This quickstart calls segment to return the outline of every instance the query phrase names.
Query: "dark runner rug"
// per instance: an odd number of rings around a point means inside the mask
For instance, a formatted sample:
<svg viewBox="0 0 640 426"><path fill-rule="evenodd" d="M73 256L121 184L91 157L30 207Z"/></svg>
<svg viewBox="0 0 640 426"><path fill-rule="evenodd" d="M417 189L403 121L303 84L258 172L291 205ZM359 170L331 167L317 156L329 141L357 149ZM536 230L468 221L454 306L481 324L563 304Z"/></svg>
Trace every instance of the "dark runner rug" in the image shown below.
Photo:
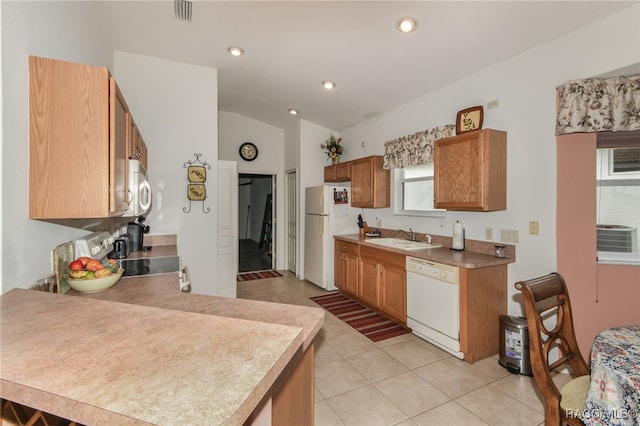
<svg viewBox="0 0 640 426"><path fill-rule="evenodd" d="M389 338L406 334L412 331L408 328L404 327L390 320L344 295L336 291L320 296L311 297L310 299L352 327L371 340L375 342L381 341Z"/></svg>
<svg viewBox="0 0 640 426"><path fill-rule="evenodd" d="M265 271L259 271L255 272L243 273L237 275L237 282L241 282L253 280L280 277L283 275L278 272L273 270L267 270Z"/></svg>

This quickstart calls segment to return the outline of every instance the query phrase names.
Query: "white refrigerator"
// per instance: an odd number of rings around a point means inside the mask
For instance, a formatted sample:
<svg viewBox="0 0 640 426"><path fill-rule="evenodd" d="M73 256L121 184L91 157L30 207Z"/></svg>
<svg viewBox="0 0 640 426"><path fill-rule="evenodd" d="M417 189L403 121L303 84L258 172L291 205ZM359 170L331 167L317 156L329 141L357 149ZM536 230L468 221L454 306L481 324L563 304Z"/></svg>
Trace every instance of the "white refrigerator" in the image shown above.
<svg viewBox="0 0 640 426"><path fill-rule="evenodd" d="M327 290L335 290L334 277L334 235L357 233L357 220L350 213L350 205L351 193L349 187L324 185L305 188L305 207L304 278L316 285Z"/></svg>

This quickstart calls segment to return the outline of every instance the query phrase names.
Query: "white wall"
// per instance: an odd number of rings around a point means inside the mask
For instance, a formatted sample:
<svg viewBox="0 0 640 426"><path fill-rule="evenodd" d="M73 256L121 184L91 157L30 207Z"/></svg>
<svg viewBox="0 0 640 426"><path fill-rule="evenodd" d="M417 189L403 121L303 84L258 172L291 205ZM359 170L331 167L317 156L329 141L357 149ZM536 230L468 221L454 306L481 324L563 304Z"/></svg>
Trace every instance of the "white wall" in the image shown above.
<svg viewBox="0 0 640 426"><path fill-rule="evenodd" d="M217 69L180 63L121 51L114 51L114 75L125 97L148 148L149 178L154 196L152 210L145 221L151 228L151 234L178 234L178 249L183 263L189 267L193 293L217 295L217 277L212 271L217 263L217 229L218 207L216 203L218 191L217 186L218 140ZM186 196L187 179L185 163L196 160L195 153L201 154L200 161L208 163L211 167L207 172L206 190L208 198L203 202L195 201L190 204ZM190 206L190 213L183 211Z"/></svg>
<svg viewBox="0 0 640 426"><path fill-rule="evenodd" d="M51 271L51 250L57 245L84 235L86 231L46 222L28 220L28 56L32 55L56 58L76 62L107 66L111 64L111 49L99 23L94 4L74 2L10 2L2 1L2 121L2 273L1 292L17 287L27 287L39 277Z"/></svg>
<svg viewBox="0 0 640 426"><path fill-rule="evenodd" d="M290 126L284 129L284 139L285 153L284 158L285 170L292 170L298 168L300 165L300 131L301 119L295 118L290 125Z"/></svg>
<svg viewBox="0 0 640 426"><path fill-rule="evenodd" d="M418 98L393 110L341 132L345 146L344 160L362 156L361 141L367 141L367 155L383 154L385 141L444 124L455 123L456 111L475 105L485 105L484 127L508 131L508 200L507 211L486 213L448 212L445 220L399 216L394 216L391 209L363 209L363 217L373 224L377 215L382 218L384 228L405 228L412 227L415 231L450 236L453 224L457 219L464 223L468 239L485 240L485 227L493 228L494 241L500 238L500 229L514 229L520 231L520 242L517 246L517 262L509 266L508 286L510 295L517 293L513 286L516 281L544 274L556 270L556 227L556 153L554 132L556 103L555 87L570 79L591 77L640 62L640 6L636 6L576 32L529 51ZM528 223L531 219L540 222L540 236L528 236ZM509 311L520 315L521 306L510 297ZM500 108L487 110L486 102L499 98Z"/></svg>
<svg viewBox="0 0 640 426"><path fill-rule="evenodd" d="M4 101L2 83L2 56L0 53L0 141L2 141L3 129L3 105ZM3 182L3 160L2 162L3 154L3 144L0 142L0 188L2 188ZM0 244L0 294L2 292L3 261L3 245ZM0 199L0 241L3 240L3 201L1 196ZM2 44L2 2L0 2L0 47Z"/></svg>
<svg viewBox="0 0 640 426"><path fill-rule="evenodd" d="M276 190L273 201L273 208L276 216L284 219L284 210L286 191L284 176L284 133L282 129L267 124L253 119L230 112L219 111L219 159L238 162L238 173L251 173L275 175ZM273 223L274 229L273 238L275 242L276 269L284 269L286 260L285 241L286 223ZM252 142L257 146L259 154L256 160L248 162L241 159L239 155L239 146L245 142ZM252 214L263 212L264 206L251 205ZM261 226L262 214L258 226ZM252 226L256 226L253 220L252 218Z"/></svg>

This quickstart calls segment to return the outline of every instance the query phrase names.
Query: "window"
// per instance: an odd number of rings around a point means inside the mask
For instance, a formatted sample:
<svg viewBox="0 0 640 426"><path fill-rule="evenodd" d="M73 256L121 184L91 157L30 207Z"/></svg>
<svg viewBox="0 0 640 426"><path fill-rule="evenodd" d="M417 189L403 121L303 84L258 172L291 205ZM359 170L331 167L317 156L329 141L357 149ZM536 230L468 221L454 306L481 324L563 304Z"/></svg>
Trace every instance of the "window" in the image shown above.
<svg viewBox="0 0 640 426"><path fill-rule="evenodd" d="M640 261L640 255L638 251L638 233L640 229L640 136L640 132L627 132L626 139L613 141L606 134L598 135L596 174L597 178L597 240L598 260L606 263L633 262ZM634 133L636 137L628 138Z"/></svg>
<svg viewBox="0 0 640 426"><path fill-rule="evenodd" d="M432 216L441 217L445 210L439 209L434 209L434 189L433 180L434 170L433 163L423 165L411 166L394 169L394 214L399 215L426 216Z"/></svg>

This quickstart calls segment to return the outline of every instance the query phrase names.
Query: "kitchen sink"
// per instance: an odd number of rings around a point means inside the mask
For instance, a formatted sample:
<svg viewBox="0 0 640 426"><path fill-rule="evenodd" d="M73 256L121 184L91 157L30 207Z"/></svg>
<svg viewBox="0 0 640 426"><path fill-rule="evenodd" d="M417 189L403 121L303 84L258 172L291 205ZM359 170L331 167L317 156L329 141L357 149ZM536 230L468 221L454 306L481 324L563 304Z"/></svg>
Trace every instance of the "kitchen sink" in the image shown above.
<svg viewBox="0 0 640 426"><path fill-rule="evenodd" d="M383 246L407 250L411 250L426 249L442 247L441 245L437 244L432 244L424 242L407 240L398 238L373 238L369 239L366 239L366 242Z"/></svg>

